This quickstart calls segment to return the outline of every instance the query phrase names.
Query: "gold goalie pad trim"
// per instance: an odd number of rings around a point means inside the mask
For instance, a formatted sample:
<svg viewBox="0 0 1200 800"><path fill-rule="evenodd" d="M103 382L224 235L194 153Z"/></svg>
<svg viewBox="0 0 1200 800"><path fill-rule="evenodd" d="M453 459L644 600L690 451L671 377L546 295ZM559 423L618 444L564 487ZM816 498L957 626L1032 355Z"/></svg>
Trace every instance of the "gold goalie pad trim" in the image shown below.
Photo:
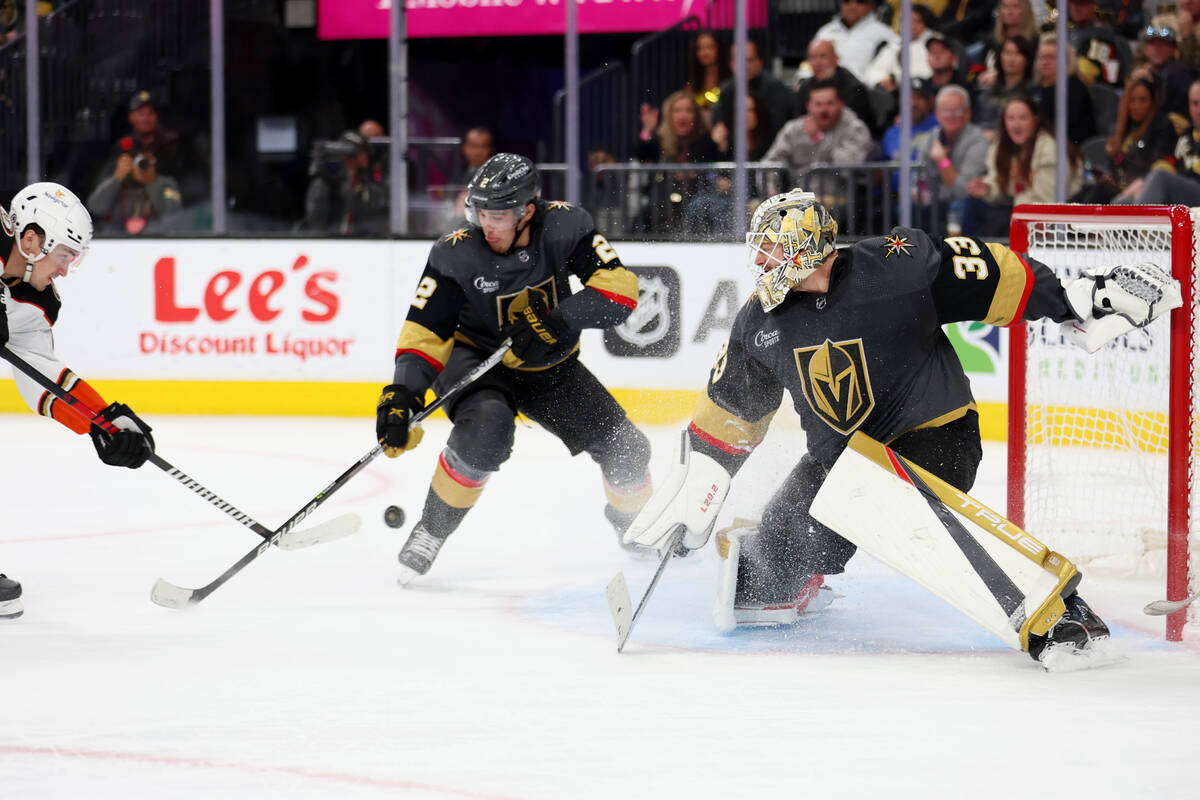
<svg viewBox="0 0 1200 800"><path fill-rule="evenodd" d="M1063 597L1073 591L1081 576L1072 563L993 510L865 434L855 433L820 488L809 510L813 517L879 560L921 584L1014 647L1027 652L1030 634L1045 635L1065 612Z"/></svg>

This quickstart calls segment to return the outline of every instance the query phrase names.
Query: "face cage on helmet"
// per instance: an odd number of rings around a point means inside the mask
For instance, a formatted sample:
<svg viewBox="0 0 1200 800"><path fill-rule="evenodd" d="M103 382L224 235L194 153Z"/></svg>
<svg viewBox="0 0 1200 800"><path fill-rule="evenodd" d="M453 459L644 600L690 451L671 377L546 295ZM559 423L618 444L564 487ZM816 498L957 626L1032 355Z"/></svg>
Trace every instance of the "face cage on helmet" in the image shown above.
<svg viewBox="0 0 1200 800"><path fill-rule="evenodd" d="M822 258L820 254L810 249L802 249L794 231L782 233L769 230L760 232L747 232L746 241L749 252L748 266L756 276L755 283L758 298L765 311L769 311L782 303L793 288L816 270ZM758 264L758 257L761 253L767 257L763 264Z"/></svg>

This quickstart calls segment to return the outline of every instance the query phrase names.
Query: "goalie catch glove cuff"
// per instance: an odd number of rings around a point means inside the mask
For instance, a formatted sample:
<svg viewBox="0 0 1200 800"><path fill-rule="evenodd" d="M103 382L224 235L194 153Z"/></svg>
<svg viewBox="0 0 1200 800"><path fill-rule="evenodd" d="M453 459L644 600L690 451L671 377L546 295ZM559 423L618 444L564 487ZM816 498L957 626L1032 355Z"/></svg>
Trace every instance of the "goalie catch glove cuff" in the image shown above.
<svg viewBox="0 0 1200 800"><path fill-rule="evenodd" d="M394 458L416 447L424 436L421 426L410 427L412 414L424 409L424 398L413 394L411 390L401 384L392 384L384 388L377 405L377 416L376 427L377 439L387 457Z"/></svg>
<svg viewBox="0 0 1200 800"><path fill-rule="evenodd" d="M694 550L704 546L708 540L731 483L730 473L712 457L691 450L689 435L686 429L682 434L679 457L663 485L654 494L623 536L623 542L662 550L679 524L687 528L680 545L687 550Z"/></svg>
<svg viewBox="0 0 1200 800"><path fill-rule="evenodd" d="M1096 272L1085 272L1083 276L1071 282L1065 289L1065 297L1078 322L1068 321L1062 325L1063 335L1070 341L1093 353L1109 342L1137 327L1144 327L1160 316L1182 305L1180 283L1154 264L1140 263L1131 265L1111 266Z"/></svg>
<svg viewBox="0 0 1200 800"><path fill-rule="evenodd" d="M545 299L540 293L530 292L528 305L516 312L517 319L502 331L502 335L512 340L511 352L523 362L537 364L552 363L566 356L574 344L568 341L573 330L557 309L549 310Z"/></svg>
<svg viewBox="0 0 1200 800"><path fill-rule="evenodd" d="M151 427L143 421L125 404L112 403L98 415L113 427L107 430L99 424L92 423L89 433L101 461L107 465L135 469L141 467L154 453L155 445L151 433Z"/></svg>

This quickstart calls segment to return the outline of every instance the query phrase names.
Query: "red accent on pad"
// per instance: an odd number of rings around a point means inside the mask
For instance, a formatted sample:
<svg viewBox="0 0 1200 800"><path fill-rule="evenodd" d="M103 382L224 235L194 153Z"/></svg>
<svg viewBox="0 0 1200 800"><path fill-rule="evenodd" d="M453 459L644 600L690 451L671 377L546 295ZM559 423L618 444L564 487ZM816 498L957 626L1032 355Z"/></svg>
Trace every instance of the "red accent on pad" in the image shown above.
<svg viewBox="0 0 1200 800"><path fill-rule="evenodd" d="M716 438L699 428L693 422L689 424L689 431L705 442L723 451L732 455L745 455L750 452L753 448L742 448L734 446Z"/></svg>
<svg viewBox="0 0 1200 800"><path fill-rule="evenodd" d="M443 370L445 365L423 352L415 349L397 349L395 355L397 359L401 354L410 353L416 355L431 365L439 373Z"/></svg>
<svg viewBox="0 0 1200 800"><path fill-rule="evenodd" d="M894 452L889 448L885 447L885 451L892 465L894 472L901 478L912 485L912 481L909 477L905 469Z"/></svg>
<svg viewBox="0 0 1200 800"><path fill-rule="evenodd" d="M463 486L469 488L481 488L486 484L487 478L480 480L473 480L466 477L452 469L446 461L443 454L439 454L439 467L453 480Z"/></svg>
<svg viewBox="0 0 1200 800"><path fill-rule="evenodd" d="M1020 254L1016 254L1026 273L1026 280L1024 290L1016 312L1013 319L1006 327L1010 327L1018 324L1022 322L1025 309L1034 285L1034 277L1031 269L1026 261Z"/></svg>
<svg viewBox="0 0 1200 800"><path fill-rule="evenodd" d="M632 310L637 307L638 303L637 298L630 298L626 296L592 287L587 287L597 292L607 299L622 306L626 307Z"/></svg>

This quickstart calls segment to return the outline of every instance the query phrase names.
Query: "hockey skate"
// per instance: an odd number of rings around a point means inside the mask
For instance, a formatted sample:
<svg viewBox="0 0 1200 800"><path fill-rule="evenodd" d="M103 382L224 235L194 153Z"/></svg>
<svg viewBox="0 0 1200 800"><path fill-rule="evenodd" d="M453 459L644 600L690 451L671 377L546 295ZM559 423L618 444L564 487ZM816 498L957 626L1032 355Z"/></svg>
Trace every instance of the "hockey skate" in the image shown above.
<svg viewBox="0 0 1200 800"><path fill-rule="evenodd" d="M1064 599L1065 607L1064 617L1049 631L1048 636L1030 636L1029 654L1049 671L1058 671L1094 667L1120 660L1121 656L1110 647L1110 630L1076 591Z"/></svg>
<svg viewBox="0 0 1200 800"><path fill-rule="evenodd" d="M803 617L822 610L832 603L839 595L824 583L824 576L820 574L811 575L794 596L783 602L764 602L761 596L749 590L745 581L739 581L738 575L744 565L742 547L744 540L758 532L753 522L735 520L735 526L717 533L717 548L721 561L718 570L718 588L714 611L714 622L720 633L729 633L739 626L778 626L795 624ZM738 526L739 522L749 523L750 527Z"/></svg>
<svg viewBox="0 0 1200 800"><path fill-rule="evenodd" d="M17 618L23 614L23 607L21 601L22 589L20 583L0 573L0 618Z"/></svg>
<svg viewBox="0 0 1200 800"><path fill-rule="evenodd" d="M398 580L401 585L406 585L415 577L426 574L430 568L445 540L429 533L423 522L417 522L398 556L401 568Z"/></svg>

